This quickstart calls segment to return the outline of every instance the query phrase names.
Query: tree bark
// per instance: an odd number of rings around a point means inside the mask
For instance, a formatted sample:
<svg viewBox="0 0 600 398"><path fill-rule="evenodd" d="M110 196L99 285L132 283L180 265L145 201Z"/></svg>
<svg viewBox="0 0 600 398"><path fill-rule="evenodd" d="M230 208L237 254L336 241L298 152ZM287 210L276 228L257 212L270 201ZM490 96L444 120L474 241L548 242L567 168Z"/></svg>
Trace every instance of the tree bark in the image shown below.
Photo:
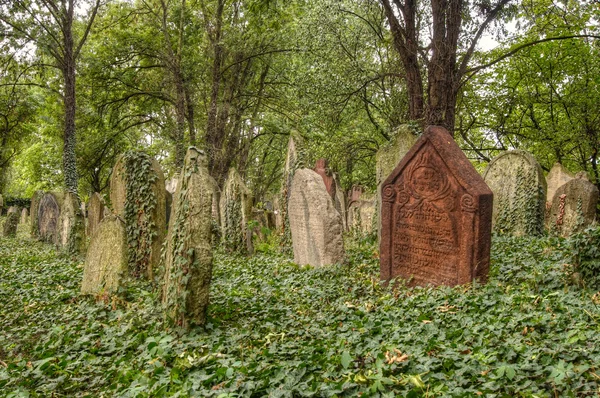
<svg viewBox="0 0 600 398"><path fill-rule="evenodd" d="M63 21L62 26L64 45L64 56L62 60L62 72L64 80L64 94L63 99L65 116L64 123L63 169L65 189L78 195L78 176L76 164L76 134L75 123L76 101L76 79L75 52L72 28L74 15L74 7L73 0L70 0L68 7L63 16Z"/></svg>

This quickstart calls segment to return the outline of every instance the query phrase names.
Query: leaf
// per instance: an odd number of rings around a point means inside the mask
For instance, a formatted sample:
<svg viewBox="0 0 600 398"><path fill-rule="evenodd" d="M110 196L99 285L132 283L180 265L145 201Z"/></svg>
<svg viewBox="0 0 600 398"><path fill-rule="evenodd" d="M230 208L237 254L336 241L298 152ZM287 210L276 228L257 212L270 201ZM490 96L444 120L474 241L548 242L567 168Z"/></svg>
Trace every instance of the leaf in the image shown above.
<svg viewBox="0 0 600 398"><path fill-rule="evenodd" d="M352 361L353 358L350 355L348 351L344 351L341 356L341 363L344 369L348 369L349 366Z"/></svg>

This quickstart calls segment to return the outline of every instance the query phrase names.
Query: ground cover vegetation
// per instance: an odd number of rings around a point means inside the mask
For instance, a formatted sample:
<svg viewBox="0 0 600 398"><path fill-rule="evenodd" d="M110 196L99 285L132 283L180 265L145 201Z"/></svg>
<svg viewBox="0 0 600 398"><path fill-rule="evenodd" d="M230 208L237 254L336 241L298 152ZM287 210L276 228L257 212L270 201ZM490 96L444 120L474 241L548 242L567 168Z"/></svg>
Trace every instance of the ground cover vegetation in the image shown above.
<svg viewBox="0 0 600 398"><path fill-rule="evenodd" d="M8 397L65 396L207 396L224 397L247 396L456 396L522 397L595 396L600 392L600 296L596 286L582 286L572 271L575 257L598 263L598 253L577 252L578 241L550 237L532 238L494 237L490 281L485 285L406 289L398 280L394 289L379 283L378 259L372 241L356 238L349 246L348 263L319 269L297 266L286 257L272 253L246 257L216 252L207 325L187 332L165 325L154 285L137 279L114 296L84 297L79 295L82 272L82 259L59 254L48 244L32 241L22 228L17 239L0 238L0 395ZM588 234L586 239L597 239L598 231Z"/></svg>

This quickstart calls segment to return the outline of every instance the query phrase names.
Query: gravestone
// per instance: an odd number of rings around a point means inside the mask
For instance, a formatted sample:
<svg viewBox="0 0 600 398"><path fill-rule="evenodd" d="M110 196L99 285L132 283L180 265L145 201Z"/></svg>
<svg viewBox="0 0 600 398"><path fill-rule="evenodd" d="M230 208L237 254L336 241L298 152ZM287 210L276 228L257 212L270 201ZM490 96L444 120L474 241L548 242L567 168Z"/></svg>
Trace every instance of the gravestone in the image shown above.
<svg viewBox="0 0 600 398"><path fill-rule="evenodd" d="M305 157L303 147L303 140L299 134L292 132L289 139L285 163L282 178L282 184L280 201L281 231L282 238L281 241L281 250L285 253L289 253L292 246L292 241L288 215L289 199L291 192L291 186L295 171L305 166Z"/></svg>
<svg viewBox="0 0 600 398"><path fill-rule="evenodd" d="M97 193L92 194L88 202L87 211L88 215L87 220L87 227L86 232L87 236L91 238L95 232L98 226L104 217L104 209L105 211L104 201L101 195Z"/></svg>
<svg viewBox="0 0 600 398"><path fill-rule="evenodd" d="M374 233L376 226L376 200L375 195L371 194L362 193L360 197L351 203L348 209L348 229L354 233L369 234Z"/></svg>
<svg viewBox="0 0 600 398"><path fill-rule="evenodd" d="M172 194L174 194L176 190L178 181L178 176L176 175L170 179L165 182L165 187L166 191Z"/></svg>
<svg viewBox="0 0 600 398"><path fill-rule="evenodd" d="M351 204L355 201L361 198L362 194L364 193L364 189L362 186L358 185L353 185L348 195L348 203Z"/></svg>
<svg viewBox="0 0 600 398"><path fill-rule="evenodd" d="M21 212L20 223L21 224L27 224L29 220L29 214L27 208L23 208Z"/></svg>
<svg viewBox="0 0 600 398"><path fill-rule="evenodd" d="M213 185L207 167L206 155L191 146L187 152L182 171L182 176L175 193L165 249L165 270L162 301L166 316L179 326L204 325L206 318L206 312L209 300L209 291L212 272L211 221L213 195Z"/></svg>
<svg viewBox="0 0 600 398"><path fill-rule="evenodd" d="M19 213L19 208L16 206L10 206L7 211L7 214L14 213Z"/></svg>
<svg viewBox="0 0 600 398"><path fill-rule="evenodd" d="M335 208L332 198L327 192L320 176L310 169L300 169L295 172L292 184L288 207L290 227L292 238L294 257L294 262L300 265L308 264L317 267L342 262L344 258L343 234L343 225L340 214Z"/></svg>
<svg viewBox="0 0 600 398"><path fill-rule="evenodd" d="M43 241L50 243L55 243L59 237L59 218L64 194L56 192L49 192L42 195L39 201L37 215L37 229L39 238Z"/></svg>
<svg viewBox="0 0 600 398"><path fill-rule="evenodd" d="M346 200L346 196L344 193L337 174L334 174L335 192L335 197L333 198L335 207L341 215L343 224L343 230L346 231L348 230L348 220L347 222L348 214L348 208Z"/></svg>
<svg viewBox="0 0 600 398"><path fill-rule="evenodd" d="M32 197L31 202L29 214L30 218L30 236L33 238L39 238L38 219L38 209L40 200L44 193L43 191L36 191Z"/></svg>
<svg viewBox="0 0 600 398"><path fill-rule="evenodd" d="M442 127L430 126L414 145L384 182L382 188L380 259L381 280L388 281L397 277L408 279L408 286L441 285L452 286L469 283L475 279L486 281L489 268L491 237L492 193L448 132Z"/></svg>
<svg viewBox="0 0 600 398"><path fill-rule="evenodd" d="M220 209L222 238L225 248L231 252L251 252L251 233L248 229L247 225L251 218L253 199L251 193L247 188L238 172L234 168L230 168L220 199Z"/></svg>
<svg viewBox="0 0 600 398"><path fill-rule="evenodd" d="M401 125L396 130L391 133L391 139L378 150L376 154L376 172L377 194L375 206L373 210L376 218L377 235L379 239L381 235L381 221L378 216L382 205L381 198L381 187L384 180L393 172L395 168L417 140L417 136L408 125ZM365 203L362 207L369 207Z"/></svg>
<svg viewBox="0 0 600 398"><path fill-rule="evenodd" d="M110 183L110 197L114 214L119 216L124 220L128 237L128 243L129 265L133 276L145 276L152 281L154 271L159 266L161 247L165 237L166 225L166 192L163 172L159 163L153 158L142 152L129 152L118 157L112 172Z"/></svg>
<svg viewBox="0 0 600 398"><path fill-rule="evenodd" d="M64 192L58 222L58 232L55 236L55 244L60 248L70 253L83 253L85 250L85 230L84 219L81 213L81 208L78 196L71 192Z"/></svg>
<svg viewBox="0 0 600 398"><path fill-rule="evenodd" d="M594 222L598 200L598 189L595 185L583 178L575 178L560 186L556 191L552 200L552 205L546 227L552 232L556 233L561 236L567 237L574 233L582 230Z"/></svg>
<svg viewBox="0 0 600 398"><path fill-rule="evenodd" d="M548 174L546 178L547 184L547 192L546 199L547 203L551 205L552 200L557 189L561 186L574 178L574 175L567 170L564 166L557 162L554 165Z"/></svg>
<svg viewBox="0 0 600 398"><path fill-rule="evenodd" d="M17 212L8 212L6 218L3 228L3 236L8 237L15 237L17 232L17 229L19 221L19 216Z"/></svg>
<svg viewBox="0 0 600 398"><path fill-rule="evenodd" d="M541 235L544 230L544 218L546 202L546 182L541 167L531 154L520 150L511 150L503 153L492 160L489 164L483 176L485 181L494 194L492 224L494 232L511 234L516 236L531 235Z"/></svg>
<svg viewBox="0 0 600 398"><path fill-rule="evenodd" d="M334 178L328 166L328 161L322 158L317 160L314 169L315 172L321 176L325 185L327 191L333 199L335 197L336 187L335 183Z"/></svg>
<svg viewBox="0 0 600 398"><path fill-rule="evenodd" d="M101 222L96 226L94 234L91 237L85 260L81 290L81 294L89 294L93 295L97 294L112 293L116 292L123 279L127 275L128 267L127 241L124 222L117 216L109 215L101 220Z"/></svg>

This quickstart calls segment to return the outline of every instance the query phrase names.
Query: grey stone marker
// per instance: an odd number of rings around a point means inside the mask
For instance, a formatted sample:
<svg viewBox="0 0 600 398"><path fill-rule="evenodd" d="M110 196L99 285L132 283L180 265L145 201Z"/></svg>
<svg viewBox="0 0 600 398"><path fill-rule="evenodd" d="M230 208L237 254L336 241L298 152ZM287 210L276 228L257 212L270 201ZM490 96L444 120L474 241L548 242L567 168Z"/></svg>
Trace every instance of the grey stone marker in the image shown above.
<svg viewBox="0 0 600 398"><path fill-rule="evenodd" d="M253 198L251 193L245 185L237 171L233 168L231 168L226 179L220 199L220 206L221 228L224 247L230 251L243 252L250 252L252 247L248 243L251 232L248 231L247 224L251 219Z"/></svg>
<svg viewBox="0 0 600 398"><path fill-rule="evenodd" d="M83 215L81 213L81 206L78 198L73 192L66 192L64 193L58 223L58 232L55 236L55 244L60 248L70 253L83 253L85 250L85 228Z"/></svg>
<svg viewBox="0 0 600 398"><path fill-rule="evenodd" d="M483 176L484 180L494 194L493 206L492 225L494 232L510 234L517 236L530 235L541 235L544 230L544 218L546 198L546 180L540 165L529 153L519 150L513 150L502 153L490 162Z"/></svg>
<svg viewBox="0 0 600 398"><path fill-rule="evenodd" d="M29 213L27 209L28 208L23 208L21 212L20 223L23 224L27 224L29 220Z"/></svg>
<svg viewBox="0 0 600 398"><path fill-rule="evenodd" d="M31 222L30 230L30 234L32 238L39 238L38 219L38 210L39 204L41 197L45 194L41 191L36 191L31 199L31 205L29 214L30 216L30 224Z"/></svg>
<svg viewBox="0 0 600 398"><path fill-rule="evenodd" d="M580 231L594 222L599 195L598 189L595 185L583 178L575 178L558 188L554 195L547 223L547 227L549 231L554 232L564 237L567 237L576 232Z"/></svg>
<svg viewBox="0 0 600 398"><path fill-rule="evenodd" d="M211 219L213 196L213 185L209 174L205 155L192 146L187 152L180 181L174 194L164 258L165 270L162 301L166 316L179 326L204 325L209 299L209 291L212 272Z"/></svg>
<svg viewBox="0 0 600 398"><path fill-rule="evenodd" d="M127 242L124 223L118 216L110 215L102 220L97 227L95 233L91 238L86 257L83 274L83 278L81 290L81 294L99 294L116 292L123 279L127 275L128 265Z"/></svg>
<svg viewBox="0 0 600 398"><path fill-rule="evenodd" d="M340 263L344 260L343 231L342 219L324 185L321 176L309 169L300 169L295 172L292 184L288 207L289 218L295 263L302 265L308 264L317 267L336 263Z"/></svg>

